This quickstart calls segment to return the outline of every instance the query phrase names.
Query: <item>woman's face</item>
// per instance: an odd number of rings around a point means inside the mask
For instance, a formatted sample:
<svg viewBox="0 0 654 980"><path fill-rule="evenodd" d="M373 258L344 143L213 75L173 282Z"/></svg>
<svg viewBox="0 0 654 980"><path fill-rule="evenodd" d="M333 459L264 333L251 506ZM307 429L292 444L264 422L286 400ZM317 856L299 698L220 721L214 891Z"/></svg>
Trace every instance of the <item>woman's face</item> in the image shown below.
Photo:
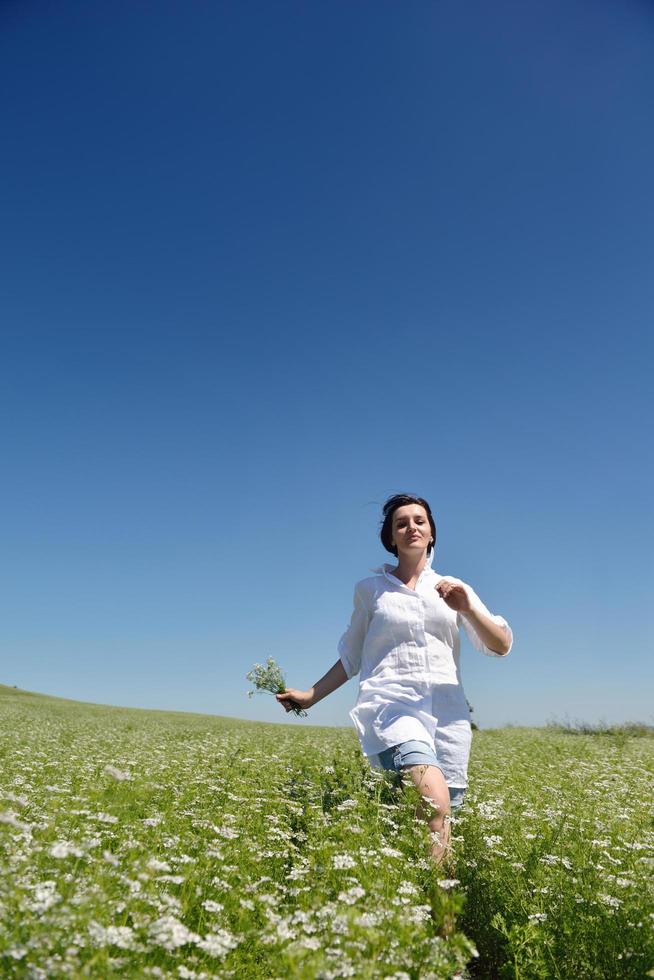
<svg viewBox="0 0 654 980"><path fill-rule="evenodd" d="M399 555L415 556L429 547L432 539L432 532L426 511L420 504L410 504L399 507L394 513L392 520L392 543L397 549Z"/></svg>

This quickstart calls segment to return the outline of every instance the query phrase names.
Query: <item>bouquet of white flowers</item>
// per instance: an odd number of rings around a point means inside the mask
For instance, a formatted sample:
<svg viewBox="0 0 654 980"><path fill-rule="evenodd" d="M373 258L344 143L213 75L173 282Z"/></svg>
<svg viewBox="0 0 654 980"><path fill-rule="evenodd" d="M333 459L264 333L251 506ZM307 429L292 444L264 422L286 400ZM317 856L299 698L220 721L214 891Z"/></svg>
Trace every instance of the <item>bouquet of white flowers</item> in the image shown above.
<svg viewBox="0 0 654 980"><path fill-rule="evenodd" d="M246 679L254 684L254 689L248 692L248 697L252 697L256 693L265 693L280 694L286 692L286 687L283 673L272 657L268 657L265 665L257 664L246 674ZM307 712L298 705L294 705L290 708L296 716L306 716Z"/></svg>

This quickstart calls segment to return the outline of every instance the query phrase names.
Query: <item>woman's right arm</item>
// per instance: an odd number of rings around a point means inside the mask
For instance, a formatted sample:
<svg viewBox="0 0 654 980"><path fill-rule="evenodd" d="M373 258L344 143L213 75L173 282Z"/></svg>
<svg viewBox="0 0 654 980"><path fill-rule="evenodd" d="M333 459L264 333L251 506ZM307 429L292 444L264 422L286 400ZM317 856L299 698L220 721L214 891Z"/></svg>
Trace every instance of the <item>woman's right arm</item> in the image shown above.
<svg viewBox="0 0 654 980"><path fill-rule="evenodd" d="M362 583L357 583L354 590L354 607L349 626L341 638L338 645L339 658L326 674L308 691L289 689L275 696L288 713L292 709L294 703L303 708L309 708L343 685L350 678L360 672L362 651L370 617Z"/></svg>
<svg viewBox="0 0 654 980"><path fill-rule="evenodd" d="M282 693L275 696L288 713L296 705L306 709L316 704L344 684L348 679L340 657L326 674L311 688L306 691L288 688Z"/></svg>

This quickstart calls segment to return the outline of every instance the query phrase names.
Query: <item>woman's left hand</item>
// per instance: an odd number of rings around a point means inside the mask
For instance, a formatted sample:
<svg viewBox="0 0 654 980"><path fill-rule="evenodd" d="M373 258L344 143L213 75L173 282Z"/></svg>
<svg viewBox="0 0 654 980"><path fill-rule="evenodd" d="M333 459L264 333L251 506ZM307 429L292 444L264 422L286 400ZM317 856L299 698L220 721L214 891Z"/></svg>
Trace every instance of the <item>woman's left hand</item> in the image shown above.
<svg viewBox="0 0 654 980"><path fill-rule="evenodd" d="M467 612L471 610L471 604L466 589L461 585L450 583L445 580L441 580L434 588L449 607L458 612Z"/></svg>

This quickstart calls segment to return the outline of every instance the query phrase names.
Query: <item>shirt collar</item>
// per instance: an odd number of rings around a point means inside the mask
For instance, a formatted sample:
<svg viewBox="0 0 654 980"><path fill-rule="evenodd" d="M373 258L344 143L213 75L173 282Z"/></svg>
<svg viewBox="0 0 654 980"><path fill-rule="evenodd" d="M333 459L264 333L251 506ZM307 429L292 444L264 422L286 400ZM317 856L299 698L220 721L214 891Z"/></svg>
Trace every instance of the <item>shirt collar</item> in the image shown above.
<svg viewBox="0 0 654 980"><path fill-rule="evenodd" d="M384 575L396 581L399 581L389 574L392 566L390 563L383 563L381 566L371 569L374 573ZM433 548L430 548L427 554L426 562L421 575L428 570L434 571L431 567L433 562L434 554Z"/></svg>

